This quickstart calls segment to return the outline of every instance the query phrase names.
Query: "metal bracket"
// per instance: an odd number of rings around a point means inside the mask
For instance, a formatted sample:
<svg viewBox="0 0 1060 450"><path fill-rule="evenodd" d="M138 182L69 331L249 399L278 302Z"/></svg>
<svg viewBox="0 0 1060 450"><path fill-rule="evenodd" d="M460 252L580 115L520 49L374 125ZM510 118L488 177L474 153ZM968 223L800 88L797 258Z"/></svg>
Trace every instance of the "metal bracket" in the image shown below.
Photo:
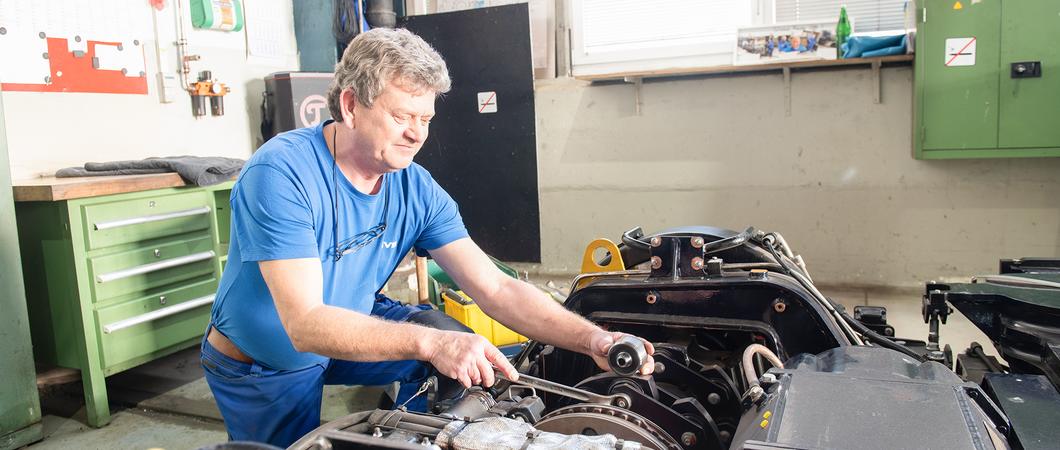
<svg viewBox="0 0 1060 450"><path fill-rule="evenodd" d="M637 116L641 116L642 106L642 91L643 77L625 77L624 81L628 83L632 83L634 85L635 103L635 113Z"/></svg>
<svg viewBox="0 0 1060 450"><path fill-rule="evenodd" d="M882 104L882 93L881 95L882 88L881 75L880 71L881 67L881 62L878 58L871 62L872 77L874 97L874 104Z"/></svg>
<svg viewBox="0 0 1060 450"><path fill-rule="evenodd" d="M792 115L791 100L791 71L790 67L782 67L784 84L785 104L785 115L789 117Z"/></svg>

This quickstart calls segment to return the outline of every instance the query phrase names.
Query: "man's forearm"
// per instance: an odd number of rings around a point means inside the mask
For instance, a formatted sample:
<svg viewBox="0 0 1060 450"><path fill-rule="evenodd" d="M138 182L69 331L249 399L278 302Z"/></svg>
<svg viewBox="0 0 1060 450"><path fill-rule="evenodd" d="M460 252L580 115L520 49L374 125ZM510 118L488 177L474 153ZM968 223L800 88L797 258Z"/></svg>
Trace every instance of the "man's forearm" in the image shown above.
<svg viewBox="0 0 1060 450"><path fill-rule="evenodd" d="M587 320L571 312L539 290L528 283L509 278L490 298L479 304L486 314L525 336L570 350L583 353L589 353L589 336L600 328Z"/></svg>
<svg viewBox="0 0 1060 450"><path fill-rule="evenodd" d="M391 322L345 309L321 304L307 312L292 323L288 332L297 350L345 360L366 362L410 359L427 360L428 347L435 330L413 324Z"/></svg>

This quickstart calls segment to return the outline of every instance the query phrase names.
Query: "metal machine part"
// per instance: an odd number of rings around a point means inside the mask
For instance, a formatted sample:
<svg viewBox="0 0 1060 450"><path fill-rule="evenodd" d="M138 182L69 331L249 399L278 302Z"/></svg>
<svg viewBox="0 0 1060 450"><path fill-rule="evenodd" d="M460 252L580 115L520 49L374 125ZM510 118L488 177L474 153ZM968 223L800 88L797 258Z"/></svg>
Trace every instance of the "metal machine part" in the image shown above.
<svg viewBox="0 0 1060 450"><path fill-rule="evenodd" d="M212 71L205 70L200 72L198 80L187 87L192 100L193 115L196 117L201 117L206 115L206 105L208 100L210 107L211 115L216 116L220 116L224 114L224 110L223 97L230 92L230 88L212 78Z"/></svg>
<svg viewBox="0 0 1060 450"><path fill-rule="evenodd" d="M625 335L612 345L608 352L608 363L612 371L621 375L632 375L636 374L647 359L647 354L643 342L638 338L629 335Z"/></svg>
<svg viewBox="0 0 1060 450"><path fill-rule="evenodd" d="M1060 267L1060 260L1025 258L1018 263L1002 260L1002 275L975 277L971 283L928 283L925 290L925 319L930 314L937 317L928 338L937 340L939 331L936 322L944 324L946 315L952 311L948 306L952 305L989 337L1009 366L1007 370L1000 367L995 371L1045 375L1056 388L1060 389L1060 304L1060 272L1055 268ZM970 356L980 359L973 347L963 360L967 363Z"/></svg>
<svg viewBox="0 0 1060 450"><path fill-rule="evenodd" d="M857 448L864 449L921 448L1008 448L1007 437L1009 426L1002 413L975 384L965 382L945 367L934 362L920 362L894 351L880 348L846 346L833 349L818 355L801 355L789 360L787 369L770 369L777 381L766 387L765 397L744 412L732 448Z"/></svg>
<svg viewBox="0 0 1060 450"><path fill-rule="evenodd" d="M1017 448L1022 435L998 404L1016 404L991 398L976 384L960 378L950 368L924 357L887 333L882 310L863 309L856 320L814 288L804 262L778 234L749 229L742 233L705 227L687 227L653 235L631 230L612 254L626 270L609 269L578 276L564 307L611 331L625 332L653 343L655 370L648 376L636 372L647 356L639 339L617 341L608 354L609 370L601 370L589 356L531 341L513 362L521 374L517 382L503 380L489 389L473 389L457 402L440 402L431 414L379 410L327 423L292 448L423 448L521 448L563 444L556 448L645 448L667 450L802 448ZM926 317L943 324L956 295L925 302ZM1021 324L1003 336L1013 339L1015 332L1048 331L1041 323ZM1040 426L1023 431L1026 436L1042 436ZM1000 383L997 391L1029 387ZM1005 367L983 358L986 370ZM1042 397L1029 404L1042 405L1052 400ZM651 264L651 271L633 269L640 264ZM1005 289L1031 289L1008 285Z"/></svg>

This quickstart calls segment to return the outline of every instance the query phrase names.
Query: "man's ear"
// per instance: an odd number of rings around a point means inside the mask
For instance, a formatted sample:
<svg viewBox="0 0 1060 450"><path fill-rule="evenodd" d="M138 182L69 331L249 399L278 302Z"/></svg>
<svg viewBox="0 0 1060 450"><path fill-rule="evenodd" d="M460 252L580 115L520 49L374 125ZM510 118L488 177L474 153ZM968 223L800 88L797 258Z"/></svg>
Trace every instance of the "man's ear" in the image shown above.
<svg viewBox="0 0 1060 450"><path fill-rule="evenodd" d="M363 107L360 106L352 89L344 89L340 95L340 107L343 115L342 122L351 129L355 128L356 120L356 116Z"/></svg>

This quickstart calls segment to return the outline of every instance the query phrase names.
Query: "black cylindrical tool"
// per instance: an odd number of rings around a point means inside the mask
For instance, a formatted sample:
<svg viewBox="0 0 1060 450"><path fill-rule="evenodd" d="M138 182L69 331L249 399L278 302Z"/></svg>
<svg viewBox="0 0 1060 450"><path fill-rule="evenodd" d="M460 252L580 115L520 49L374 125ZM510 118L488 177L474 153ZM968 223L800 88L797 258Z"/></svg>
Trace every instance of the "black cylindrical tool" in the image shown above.
<svg viewBox="0 0 1060 450"><path fill-rule="evenodd" d="M620 375L628 376L636 374L644 362L647 358L644 342L639 338L629 335L625 335L612 345L608 352L608 363L611 370Z"/></svg>

